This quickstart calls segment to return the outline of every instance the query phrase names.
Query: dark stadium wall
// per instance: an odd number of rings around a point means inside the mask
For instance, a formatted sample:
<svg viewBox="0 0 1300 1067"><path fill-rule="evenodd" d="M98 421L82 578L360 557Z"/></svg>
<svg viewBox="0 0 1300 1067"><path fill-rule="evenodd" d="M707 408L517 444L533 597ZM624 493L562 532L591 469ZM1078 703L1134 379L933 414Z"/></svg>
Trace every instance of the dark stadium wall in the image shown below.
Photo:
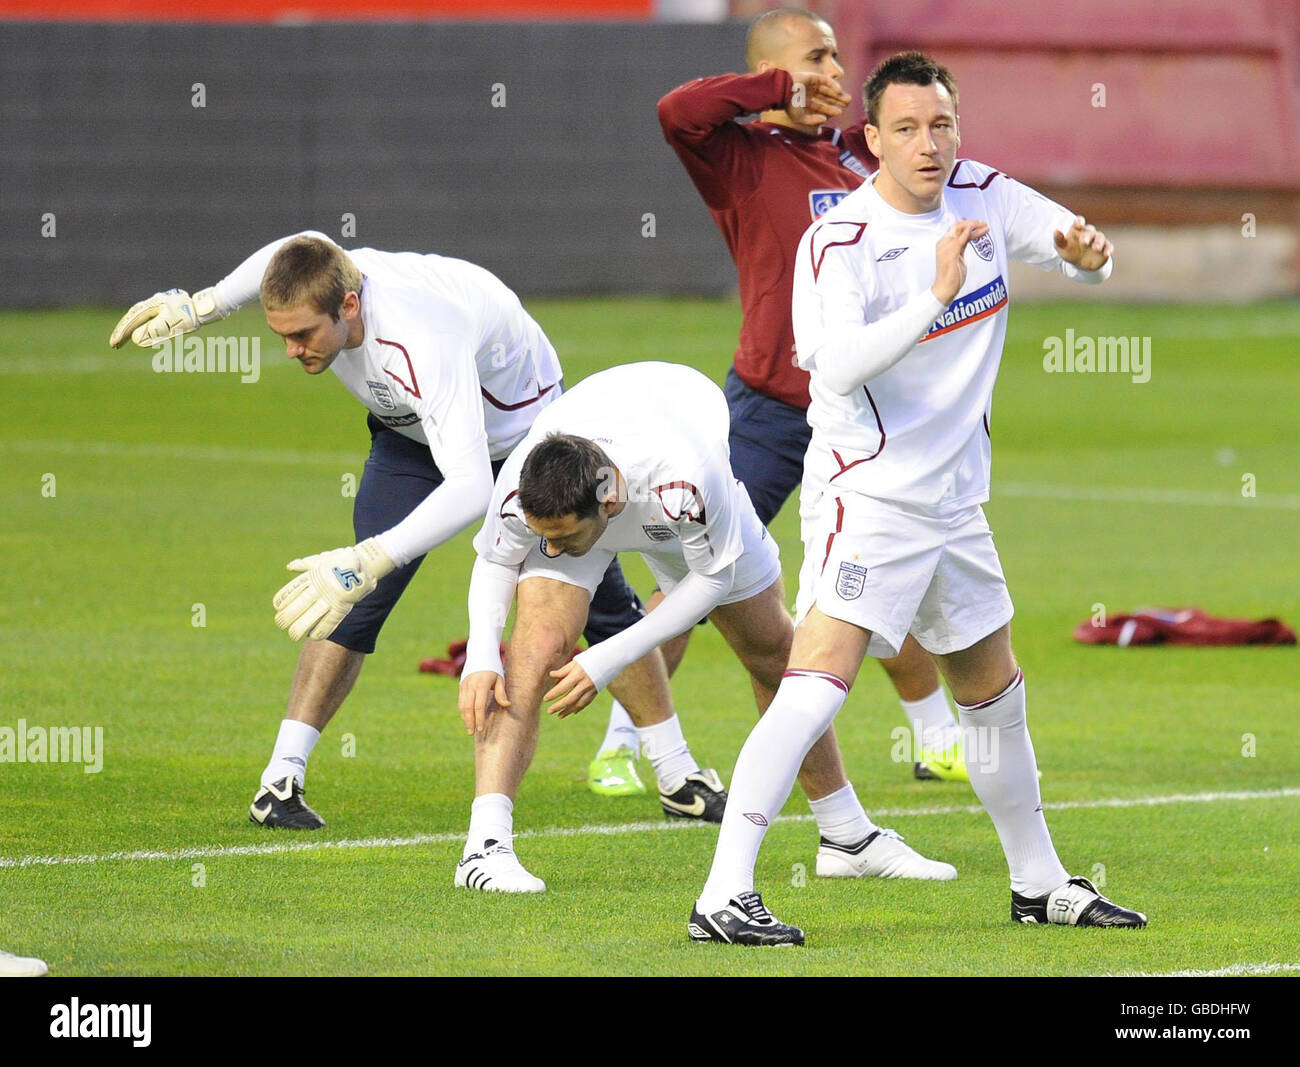
<svg viewBox="0 0 1300 1067"><path fill-rule="evenodd" d="M6 265L1 300L10 306L120 304L162 287L209 285L267 240L305 228L321 229L345 245L430 251L473 259L525 293L724 292L734 286L734 269L709 215L658 128L655 106L660 95L691 77L740 67L743 30L734 25L451 23L277 26L221 25L0 23L0 130L0 257Z"/></svg>
<svg viewBox="0 0 1300 1067"><path fill-rule="evenodd" d="M434 251L480 261L524 294L724 293L734 288L735 271L709 215L658 128L654 104L685 79L743 67L744 22L703 24L633 21L202 23L5 21L25 0L0 0L0 253L6 266L0 306L119 304L164 286L208 284L265 241L305 228L321 229L346 245ZM827 0L854 93L873 62L900 48L921 46L951 65L961 83L963 151L1029 182L1121 236L1128 270L1101 294L1110 299L1237 300L1300 292L1300 2L1177 0L1129 11L1126 0L1077 0L1054 14L1033 0ZM1198 273L1170 274L1169 262L1206 264ZM600 0L561 0L555 11L568 13ZM1044 281L1033 271L1017 292L1030 295Z"/></svg>

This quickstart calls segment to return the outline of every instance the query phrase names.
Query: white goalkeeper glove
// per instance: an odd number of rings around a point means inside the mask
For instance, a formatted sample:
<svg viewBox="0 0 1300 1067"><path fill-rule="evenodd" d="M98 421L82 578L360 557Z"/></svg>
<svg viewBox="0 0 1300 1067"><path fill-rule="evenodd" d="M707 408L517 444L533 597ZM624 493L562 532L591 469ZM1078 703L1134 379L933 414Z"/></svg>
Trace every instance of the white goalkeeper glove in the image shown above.
<svg viewBox="0 0 1300 1067"><path fill-rule="evenodd" d="M376 538L370 538L353 547L341 548L291 561L288 570L302 572L279 590L272 603L276 610L275 623L296 642L305 636L318 640L328 638L356 604L375 589L380 579L394 570L394 563L379 545Z"/></svg>
<svg viewBox="0 0 1300 1067"><path fill-rule="evenodd" d="M183 289L171 289L134 304L119 321L110 335L110 346L120 348L129 337L140 347L149 348L167 339L194 331L203 325L226 317L226 313L218 308L214 288L208 288L191 295Z"/></svg>

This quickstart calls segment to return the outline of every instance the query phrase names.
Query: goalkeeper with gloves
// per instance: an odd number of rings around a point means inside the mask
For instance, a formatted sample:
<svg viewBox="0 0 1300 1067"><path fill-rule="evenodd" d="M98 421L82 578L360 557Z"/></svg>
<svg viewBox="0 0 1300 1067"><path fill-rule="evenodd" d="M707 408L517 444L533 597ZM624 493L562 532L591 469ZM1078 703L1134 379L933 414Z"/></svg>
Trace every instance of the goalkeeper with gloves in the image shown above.
<svg viewBox="0 0 1300 1067"><path fill-rule="evenodd" d="M361 249L346 252L321 233L309 232L275 242L256 252L217 285L191 295L179 289L157 294L131 308L112 331L110 344L149 347L219 319L260 297L270 328L284 339L287 355L312 376L330 370L367 409L371 447L354 505L355 545L292 560L288 569L299 573L274 596L275 622L295 640L308 638L299 659L284 720L249 813L253 822L270 827L318 830L325 822L302 799L306 762L321 732L348 695L386 619L428 551L484 517L497 471L541 410L562 392L561 368L553 346L510 289L486 270L459 259ZM643 611L614 560L600 585L584 634L592 645L635 624ZM672 709L646 695L668 691L658 651L626 669L610 688L645 725L672 718Z"/></svg>

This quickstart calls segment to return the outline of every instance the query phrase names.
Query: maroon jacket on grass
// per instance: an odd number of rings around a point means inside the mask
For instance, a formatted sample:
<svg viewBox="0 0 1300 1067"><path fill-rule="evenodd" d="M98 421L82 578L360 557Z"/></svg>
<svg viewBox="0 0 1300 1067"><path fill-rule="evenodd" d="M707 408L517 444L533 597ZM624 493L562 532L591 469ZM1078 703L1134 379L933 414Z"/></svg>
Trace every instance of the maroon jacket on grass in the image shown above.
<svg viewBox="0 0 1300 1067"><path fill-rule="evenodd" d="M1073 635L1076 641L1089 644L1113 644L1123 647L1135 645L1222 646L1239 645L1296 645L1296 633L1278 619L1270 618L1257 621L1211 617L1199 608L1140 609L1132 614L1113 616L1103 625L1094 625L1091 620L1078 624Z"/></svg>

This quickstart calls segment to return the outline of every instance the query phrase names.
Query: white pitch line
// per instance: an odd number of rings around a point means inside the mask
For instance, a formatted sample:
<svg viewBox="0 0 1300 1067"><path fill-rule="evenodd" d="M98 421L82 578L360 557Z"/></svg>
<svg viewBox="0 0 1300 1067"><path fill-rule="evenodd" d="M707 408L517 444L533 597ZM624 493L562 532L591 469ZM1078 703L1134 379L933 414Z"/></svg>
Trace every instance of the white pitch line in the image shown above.
<svg viewBox="0 0 1300 1067"><path fill-rule="evenodd" d="M123 861L173 861L234 856L256 856L330 849L394 848L464 842L463 832L441 832L401 837L299 841L269 844L210 846L173 850L137 850L97 854L0 857L0 869L40 866L82 865ZM1112 809L1162 805L1289 798L1300 796L1300 787L1257 791L1227 791L1126 798L1106 798L1044 804L1046 810ZM701 829L707 825L693 820L675 820L544 828L519 832L515 839L562 838L584 836L611 836L638 833L676 832ZM874 820L984 813L980 804L884 809L871 812ZM809 814L779 816L775 822L807 822L814 818Z"/></svg>
<svg viewBox="0 0 1300 1067"><path fill-rule="evenodd" d="M1133 972L1111 975L1107 977L1175 978L1186 977L1253 976L1295 971L1300 971L1300 963L1288 962L1284 963L1239 963L1212 970L1183 970L1171 972Z"/></svg>
<svg viewBox="0 0 1300 1067"><path fill-rule="evenodd" d="M1150 487L1099 486L1093 487L1008 482L993 482L991 495L995 501L1001 496L1151 504L1226 507L1241 509L1300 510L1300 494L1269 494L1246 498L1238 492L1185 490Z"/></svg>

